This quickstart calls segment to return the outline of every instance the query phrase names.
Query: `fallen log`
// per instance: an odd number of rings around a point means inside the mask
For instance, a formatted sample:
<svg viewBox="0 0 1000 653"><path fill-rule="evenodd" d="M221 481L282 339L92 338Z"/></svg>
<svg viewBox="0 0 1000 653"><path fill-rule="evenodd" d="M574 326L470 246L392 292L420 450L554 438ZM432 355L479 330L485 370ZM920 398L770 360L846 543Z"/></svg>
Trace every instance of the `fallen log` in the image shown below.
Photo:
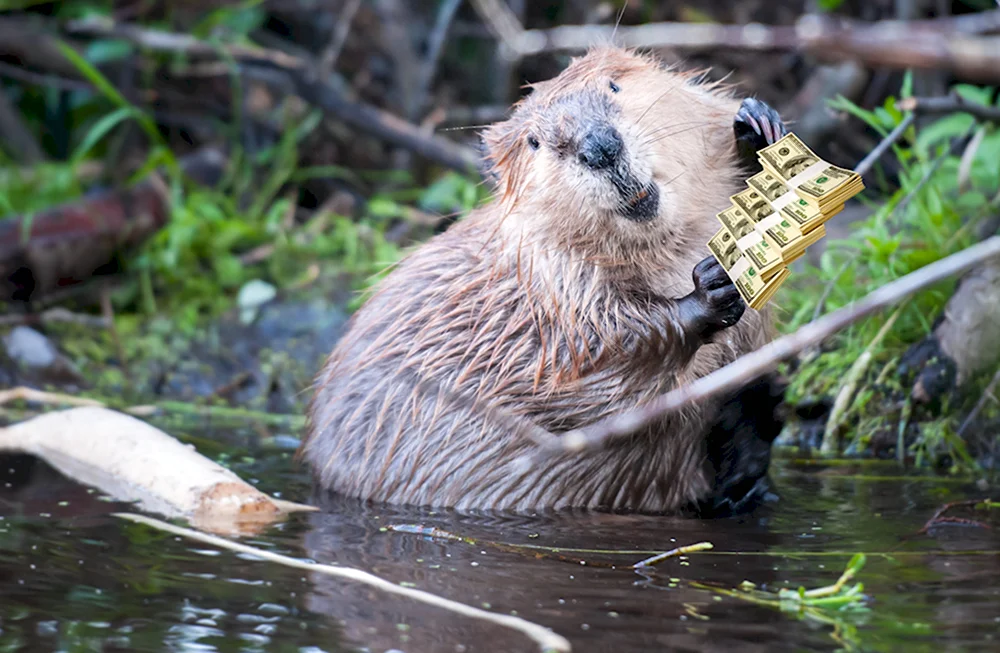
<svg viewBox="0 0 1000 653"><path fill-rule="evenodd" d="M1000 9L961 16L924 20L890 20L867 22L807 14L791 25L687 23L675 22L650 23L636 26L571 25L542 30L526 30L501 0L474 0L477 11L513 59L548 52L581 51L598 44L611 43L640 49L662 47L688 51L727 49L754 51L798 50L826 62L855 61L870 67L943 70L969 80L988 82L1000 80L1000 39L982 35L1000 30Z"/></svg>
<svg viewBox="0 0 1000 653"><path fill-rule="evenodd" d="M0 282L5 300L26 301L51 291L88 280L99 270L113 262L117 254L140 245L167 224L170 212L168 187L159 174L154 172L145 180L128 189L112 189L95 193L32 215L16 216L0 221ZM221 178L225 163L223 155L216 149L204 149L180 160L181 169L190 179L207 186L215 185Z"/></svg>
<svg viewBox="0 0 1000 653"><path fill-rule="evenodd" d="M231 472L160 430L134 417L102 407L85 406L49 413L0 429L0 451L30 454L42 459L66 476L80 483L94 487L118 501L136 502L138 509L163 515L169 518L185 518L198 529L221 534L252 534L285 517L289 512L311 510L316 508L273 498L261 492Z"/></svg>

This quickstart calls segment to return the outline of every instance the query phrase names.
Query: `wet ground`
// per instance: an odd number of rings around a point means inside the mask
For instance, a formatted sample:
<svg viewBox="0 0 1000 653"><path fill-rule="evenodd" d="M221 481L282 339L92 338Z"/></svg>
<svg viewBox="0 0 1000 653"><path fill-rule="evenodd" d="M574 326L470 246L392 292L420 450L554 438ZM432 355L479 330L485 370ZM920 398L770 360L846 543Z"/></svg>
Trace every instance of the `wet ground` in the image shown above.
<svg viewBox="0 0 1000 653"><path fill-rule="evenodd" d="M948 514L960 518L920 532L939 506L950 501L990 496L990 487L939 477L902 477L893 465L816 466L785 459L773 473L780 499L750 518L710 521L574 513L535 517L473 516L368 507L346 501L325 502L325 512L300 516L247 541L295 557L352 566L453 599L541 623L568 638L576 651L628 651L1000 650L1000 511L961 509ZM538 648L518 633L354 584L241 556L115 519L109 513L121 509L31 458L4 459L0 498L0 650L61 651L532 651ZM694 581L732 589L746 579L771 589L832 584L854 552L866 552L869 561L859 575L869 599L866 612L827 612L811 619L690 586ZM310 498L308 485L284 453L272 453L233 466L264 489L298 501ZM654 553L698 541L712 541L715 550L670 560L644 574L625 567ZM419 524L477 540L475 544L385 530L386 525Z"/></svg>

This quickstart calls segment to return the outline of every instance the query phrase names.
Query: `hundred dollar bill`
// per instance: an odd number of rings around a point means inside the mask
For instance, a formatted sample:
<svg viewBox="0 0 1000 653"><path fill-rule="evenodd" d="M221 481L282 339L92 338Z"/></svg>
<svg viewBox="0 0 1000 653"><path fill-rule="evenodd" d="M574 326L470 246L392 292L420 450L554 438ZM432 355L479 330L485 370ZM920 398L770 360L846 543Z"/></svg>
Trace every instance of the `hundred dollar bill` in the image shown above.
<svg viewBox="0 0 1000 653"><path fill-rule="evenodd" d="M784 217L791 218L801 231L808 232L831 217L836 211L826 214L803 199L795 195L790 203L780 209ZM747 179L746 183L751 188L755 190L767 200L774 209L773 203L789 191L785 183L766 170L765 170Z"/></svg>
<svg viewBox="0 0 1000 653"><path fill-rule="evenodd" d="M782 268L781 271L766 283L763 288L753 299L749 304L751 308L759 310L771 299L790 274L789 268Z"/></svg>
<svg viewBox="0 0 1000 653"><path fill-rule="evenodd" d="M818 157L799 139L793 133L789 133L773 144L759 151L758 156L765 169L777 178L781 179L789 190L794 192L809 203L821 208L841 203L844 196L853 194L862 188L859 176L852 171L837 167L824 161ZM781 198L777 198L778 205L774 208L781 209L785 202ZM788 203L794 198L788 196Z"/></svg>
<svg viewBox="0 0 1000 653"><path fill-rule="evenodd" d="M782 266L769 281L765 280L759 270L747 256L742 255L735 243L735 239L727 229L721 229L708 243L713 254L724 268L745 302L753 308L758 308L767 302L789 273L788 269Z"/></svg>
<svg viewBox="0 0 1000 653"><path fill-rule="evenodd" d="M734 283L745 302L751 306L756 303L755 301L763 292L767 284L756 268L744 257L739 260L747 264L736 268L740 273L734 281Z"/></svg>
<svg viewBox="0 0 1000 653"><path fill-rule="evenodd" d="M709 240L708 245L713 255L728 273L734 268L738 260L742 255L736 243L736 239L726 229L722 229ZM735 282L736 279L730 274L731 279Z"/></svg>
<svg viewBox="0 0 1000 653"><path fill-rule="evenodd" d="M786 217L781 214L776 213L764 197L754 189L749 188L729 198L734 206L741 209L754 220L756 230L760 233L769 235L781 249L783 258L787 259L785 250L798 248L796 242L803 237L802 231Z"/></svg>
<svg viewBox="0 0 1000 653"><path fill-rule="evenodd" d="M739 250L750 259L764 278L770 278L783 264L781 249L767 234L762 234L756 231L754 221L741 209L735 206L732 206L716 215L728 232L734 236Z"/></svg>

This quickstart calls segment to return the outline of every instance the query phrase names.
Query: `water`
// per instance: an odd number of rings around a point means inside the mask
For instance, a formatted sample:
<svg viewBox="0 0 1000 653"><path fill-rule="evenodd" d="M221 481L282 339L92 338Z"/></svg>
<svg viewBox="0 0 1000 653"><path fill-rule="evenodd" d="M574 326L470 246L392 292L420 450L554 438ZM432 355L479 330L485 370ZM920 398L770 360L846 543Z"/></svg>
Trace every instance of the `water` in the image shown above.
<svg viewBox="0 0 1000 653"><path fill-rule="evenodd" d="M1000 650L1000 511L956 510L948 515L984 520L991 529L960 521L919 532L941 504L991 494L988 488L944 478L900 478L896 468L879 465L822 468L786 461L778 464L773 477L782 499L750 518L710 521L595 514L569 514L531 518L458 516L451 513L365 507L351 501L333 501L325 512L299 516L247 542L289 555L357 567L452 599L541 623L571 640L575 651L781 651L854 649L891 651ZM0 650L129 651L532 651L538 649L521 634L357 584L252 559L115 519L110 513L122 508L63 478L41 463L7 458L0 490ZM807 618L690 586L692 581L733 588L745 579L770 588L828 585L836 580L852 553L865 551L869 561L859 576L870 599L868 612ZM283 457L274 456L238 470L245 476L259 478L261 488L294 500L308 500L308 483ZM656 552L699 541L713 542L714 551L666 561L654 571L639 573L626 567ZM385 525L420 524L478 540L476 544L385 530Z"/></svg>

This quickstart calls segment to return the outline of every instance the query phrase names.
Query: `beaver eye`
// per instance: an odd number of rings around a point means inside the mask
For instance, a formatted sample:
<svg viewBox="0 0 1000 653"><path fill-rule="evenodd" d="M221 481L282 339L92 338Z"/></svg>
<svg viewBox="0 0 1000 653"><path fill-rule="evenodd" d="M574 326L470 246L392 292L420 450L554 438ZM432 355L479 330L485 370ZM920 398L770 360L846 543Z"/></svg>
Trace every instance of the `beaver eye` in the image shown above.
<svg viewBox="0 0 1000 653"><path fill-rule="evenodd" d="M534 135L530 135L526 138L528 143L531 148L536 150L541 146L538 140Z"/></svg>
<svg viewBox="0 0 1000 653"><path fill-rule="evenodd" d="M621 90L619 86L613 81L612 80L609 84L610 89L613 93L617 93Z"/></svg>

